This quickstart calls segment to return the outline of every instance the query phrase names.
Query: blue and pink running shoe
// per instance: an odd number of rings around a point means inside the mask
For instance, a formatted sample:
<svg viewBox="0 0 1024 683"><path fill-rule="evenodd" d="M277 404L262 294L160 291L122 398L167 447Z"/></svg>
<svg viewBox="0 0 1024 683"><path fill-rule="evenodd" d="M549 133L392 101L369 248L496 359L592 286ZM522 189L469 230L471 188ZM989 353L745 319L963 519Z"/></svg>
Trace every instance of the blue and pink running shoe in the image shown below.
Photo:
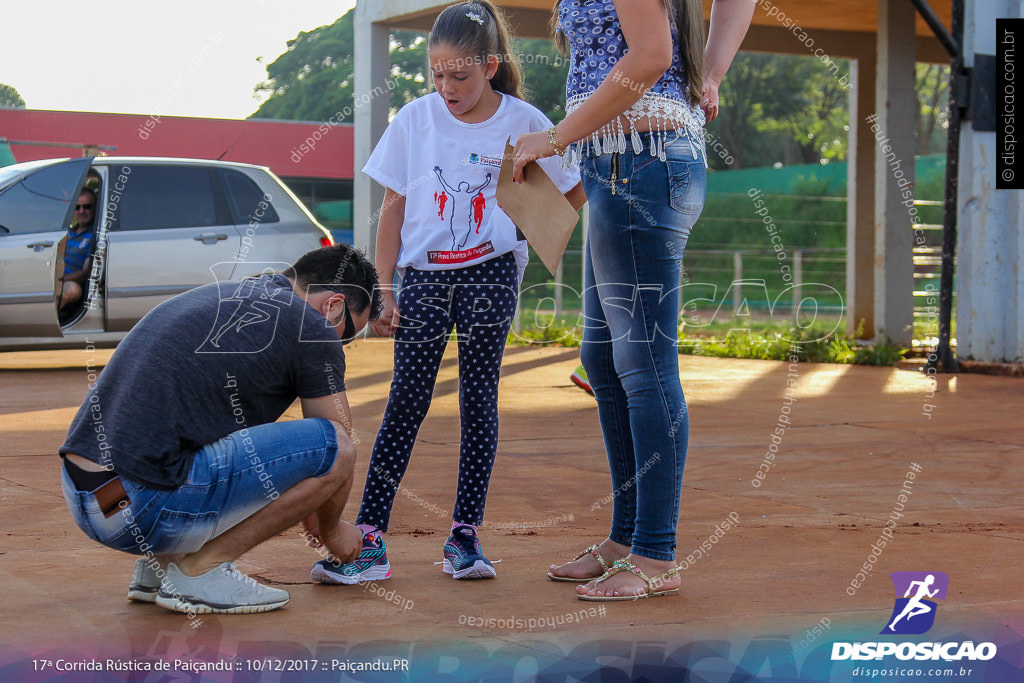
<svg viewBox="0 0 1024 683"><path fill-rule="evenodd" d="M462 525L453 529L444 547L443 571L457 579L477 579L496 578L496 573L492 564L482 553L479 539L474 529L470 526Z"/></svg>
<svg viewBox="0 0 1024 683"><path fill-rule="evenodd" d="M390 567L383 538L375 539L372 533L366 533L363 538L363 546L360 554L356 561L338 564L330 560L323 560L316 563L311 572L311 579L320 583L352 585L368 581L377 581L390 578L391 574Z"/></svg>

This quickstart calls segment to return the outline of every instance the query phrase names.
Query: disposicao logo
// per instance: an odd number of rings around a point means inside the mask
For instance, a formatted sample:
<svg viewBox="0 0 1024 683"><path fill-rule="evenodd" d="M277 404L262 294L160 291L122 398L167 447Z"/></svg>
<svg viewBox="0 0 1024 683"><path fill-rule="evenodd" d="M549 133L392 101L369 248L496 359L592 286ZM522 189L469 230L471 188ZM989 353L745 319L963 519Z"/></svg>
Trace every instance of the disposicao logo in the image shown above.
<svg viewBox="0 0 1024 683"><path fill-rule="evenodd" d="M945 573L937 571L895 572L890 574L896 594L893 611L880 635L920 635L930 630L934 624L938 604L935 600L945 600L948 592L949 578ZM831 660L880 660L888 656L895 656L900 660L934 661L989 660L995 657L997 649L994 643L986 642L976 644L972 641L954 642L833 642Z"/></svg>
<svg viewBox="0 0 1024 683"><path fill-rule="evenodd" d="M885 634L917 635L925 633L933 627L938 605L932 598L945 601L948 592L949 578L944 572L932 571L930 572L894 572L890 574L896 593L894 608L887 625L880 633Z"/></svg>

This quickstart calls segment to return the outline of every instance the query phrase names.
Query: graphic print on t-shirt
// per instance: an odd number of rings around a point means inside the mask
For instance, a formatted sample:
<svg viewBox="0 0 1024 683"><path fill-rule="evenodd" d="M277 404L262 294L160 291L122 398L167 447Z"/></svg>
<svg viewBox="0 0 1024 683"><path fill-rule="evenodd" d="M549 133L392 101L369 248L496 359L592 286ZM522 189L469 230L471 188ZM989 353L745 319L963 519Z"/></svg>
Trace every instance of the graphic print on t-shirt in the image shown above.
<svg viewBox="0 0 1024 683"><path fill-rule="evenodd" d="M486 201L482 193L478 193L472 200L473 216L473 221L476 227L476 234L480 234L480 229L483 218L483 212L486 207Z"/></svg>
<svg viewBox="0 0 1024 683"><path fill-rule="evenodd" d="M456 188L444 179L443 170L437 165L433 169L441 185L441 191L433 193L438 207L438 216L440 220L447 220L452 237L452 251L462 251L474 233L478 235L484 219L484 212L486 208L486 199L482 191L491 183L492 174L488 172L483 182L473 188L468 181L459 181ZM450 203L451 207L446 218L445 211Z"/></svg>
<svg viewBox="0 0 1024 683"><path fill-rule="evenodd" d="M442 190L440 193L434 192L434 200L438 205L438 216L443 219L445 207L448 199L448 195Z"/></svg>

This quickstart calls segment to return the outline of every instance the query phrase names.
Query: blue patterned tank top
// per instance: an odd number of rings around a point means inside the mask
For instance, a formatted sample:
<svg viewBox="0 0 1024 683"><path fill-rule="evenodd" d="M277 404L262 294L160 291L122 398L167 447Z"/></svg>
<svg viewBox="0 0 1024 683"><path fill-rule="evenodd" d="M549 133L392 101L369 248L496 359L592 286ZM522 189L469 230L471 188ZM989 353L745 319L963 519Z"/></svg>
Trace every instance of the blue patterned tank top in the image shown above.
<svg viewBox="0 0 1024 683"><path fill-rule="evenodd" d="M705 117L701 108L690 106L686 95L687 85L682 59L679 53L679 35L673 23L672 32L674 51L672 64L659 81L622 115L628 122L628 130L624 130L621 119L612 122L572 146L572 153L566 155L569 164L578 162L582 155L592 152L599 155L616 151L624 154L628 134L635 154L643 150L642 140L633 126L640 119L647 117L654 141L649 152L664 159L665 134L669 131L689 139L695 157L701 149L701 157L705 159L703 129ZM559 30L566 35L570 49L570 66L566 89L566 113L571 113L603 82L617 62L628 51L613 0L562 0L559 5Z"/></svg>

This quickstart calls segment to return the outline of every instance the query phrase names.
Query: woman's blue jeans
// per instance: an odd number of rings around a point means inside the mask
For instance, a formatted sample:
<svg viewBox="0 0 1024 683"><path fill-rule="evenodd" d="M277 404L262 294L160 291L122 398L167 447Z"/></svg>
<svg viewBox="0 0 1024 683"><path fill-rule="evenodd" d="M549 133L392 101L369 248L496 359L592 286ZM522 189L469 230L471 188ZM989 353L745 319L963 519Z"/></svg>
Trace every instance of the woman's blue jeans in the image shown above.
<svg viewBox="0 0 1024 683"><path fill-rule="evenodd" d="M584 269L584 329L581 357L597 400L599 417L609 461L613 491L611 540L630 547L634 554L658 560L675 560L676 530L688 436L688 414L679 378L678 355L678 325L681 258L689 233L703 208L706 180L704 161L683 136L665 145L666 161L650 155L650 136L644 135L644 151L635 155L628 143L626 152L585 157L580 171L591 208Z"/></svg>

